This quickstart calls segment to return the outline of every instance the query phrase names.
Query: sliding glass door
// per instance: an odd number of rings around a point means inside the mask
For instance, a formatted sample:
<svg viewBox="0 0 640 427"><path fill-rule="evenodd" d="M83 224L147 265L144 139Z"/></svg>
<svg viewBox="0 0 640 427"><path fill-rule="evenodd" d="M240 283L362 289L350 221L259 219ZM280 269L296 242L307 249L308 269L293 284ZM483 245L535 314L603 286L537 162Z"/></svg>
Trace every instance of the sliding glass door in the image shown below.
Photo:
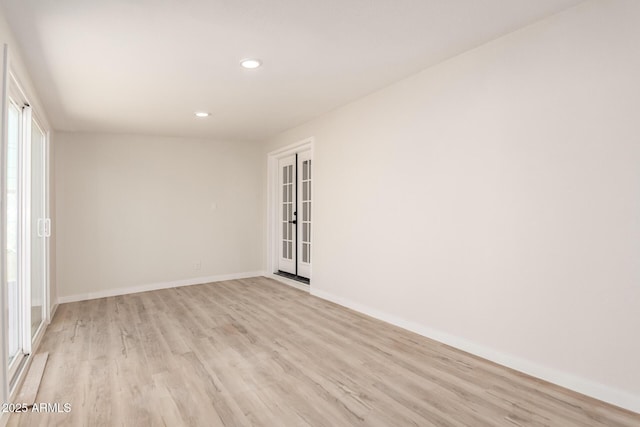
<svg viewBox="0 0 640 427"><path fill-rule="evenodd" d="M9 379L13 379L31 351L33 342L37 339L47 319L48 279L48 240L51 228L47 207L48 146L47 135L15 79L11 74L6 98L7 114L3 171L6 184L3 200L6 208L3 232L6 236L5 261L6 268L7 298L6 308L8 321L4 332L7 342L7 371Z"/></svg>

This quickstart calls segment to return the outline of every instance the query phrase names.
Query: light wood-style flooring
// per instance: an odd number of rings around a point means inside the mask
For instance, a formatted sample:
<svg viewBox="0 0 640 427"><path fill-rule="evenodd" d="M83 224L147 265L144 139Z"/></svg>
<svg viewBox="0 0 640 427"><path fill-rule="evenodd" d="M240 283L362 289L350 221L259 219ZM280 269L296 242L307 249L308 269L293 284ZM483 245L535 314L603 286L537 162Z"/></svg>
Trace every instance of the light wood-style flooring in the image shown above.
<svg viewBox="0 0 640 427"><path fill-rule="evenodd" d="M61 305L38 350L50 354L36 402L71 403L71 413L29 413L12 415L9 426L272 426L581 426L640 426L640 416L535 379L312 296L264 277L140 293Z"/></svg>

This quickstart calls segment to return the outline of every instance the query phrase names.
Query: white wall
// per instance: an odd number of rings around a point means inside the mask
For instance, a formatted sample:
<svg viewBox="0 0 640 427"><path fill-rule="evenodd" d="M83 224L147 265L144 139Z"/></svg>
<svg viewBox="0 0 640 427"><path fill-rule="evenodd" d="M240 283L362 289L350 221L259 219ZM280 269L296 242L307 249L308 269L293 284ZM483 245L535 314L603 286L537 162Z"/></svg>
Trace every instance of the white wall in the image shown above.
<svg viewBox="0 0 640 427"><path fill-rule="evenodd" d="M56 133L55 165L56 169L57 251L57 271L58 293L62 301L122 293L130 288L173 282L182 283L215 276L260 271L260 194L262 189L259 151L254 143L204 141L194 139L98 134ZM193 268L196 262L202 262L200 271Z"/></svg>
<svg viewBox="0 0 640 427"><path fill-rule="evenodd" d="M434 67L269 140L264 153L308 137L315 137L314 250L312 292L524 371L640 412L640 159L640 2L633 0L591 1Z"/></svg>

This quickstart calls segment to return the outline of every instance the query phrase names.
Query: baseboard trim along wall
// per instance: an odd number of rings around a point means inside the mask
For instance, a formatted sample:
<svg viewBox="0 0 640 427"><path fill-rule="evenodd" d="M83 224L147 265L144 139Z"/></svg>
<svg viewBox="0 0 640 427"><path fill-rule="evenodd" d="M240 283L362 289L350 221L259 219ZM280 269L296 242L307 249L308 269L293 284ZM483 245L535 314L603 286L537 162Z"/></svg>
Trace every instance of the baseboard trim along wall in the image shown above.
<svg viewBox="0 0 640 427"><path fill-rule="evenodd" d="M530 361L497 351L462 338L445 333L383 312L323 291L312 288L310 293L314 296L318 297L418 334L496 363L582 394L640 414L640 396L639 396L579 377L534 363Z"/></svg>
<svg viewBox="0 0 640 427"><path fill-rule="evenodd" d="M97 292L86 293L66 296L62 296L58 297L58 304L88 300L114 296L164 289L210 283L229 280L242 279L264 275L262 271L255 271L253 272L247 272L222 275L200 277L166 282L147 284L130 287L110 289Z"/></svg>

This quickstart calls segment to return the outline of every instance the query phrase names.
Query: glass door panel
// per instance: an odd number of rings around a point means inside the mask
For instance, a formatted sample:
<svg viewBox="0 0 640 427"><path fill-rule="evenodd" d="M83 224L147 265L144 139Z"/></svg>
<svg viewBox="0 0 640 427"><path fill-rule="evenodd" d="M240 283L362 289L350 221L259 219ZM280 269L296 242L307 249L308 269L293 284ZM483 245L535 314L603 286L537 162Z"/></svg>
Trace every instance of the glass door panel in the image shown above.
<svg viewBox="0 0 640 427"><path fill-rule="evenodd" d="M8 294L8 353L9 367L13 365L18 355L22 354L21 337L21 321L22 317L21 302L21 290L19 284L19 237L20 233L19 224L19 199L20 147L19 143L20 139L21 109L12 102L9 102L8 121L8 131L6 165L6 238L7 242L6 253L6 259Z"/></svg>
<svg viewBox="0 0 640 427"><path fill-rule="evenodd" d="M280 220L279 235L281 244L278 268L279 271L295 275L296 273L296 208L295 201L296 193L295 189L296 181L296 155L279 160L279 165Z"/></svg>
<svg viewBox="0 0 640 427"><path fill-rule="evenodd" d="M31 300L30 305L31 309L30 316L31 335L33 339L44 319L46 272L45 242L49 227L46 216L45 199L45 135L36 122L32 120L31 139L31 219L31 237L30 280Z"/></svg>
<svg viewBox="0 0 640 427"><path fill-rule="evenodd" d="M312 223L311 213L312 201L312 160L310 151L306 151L298 154L297 158L299 174L298 181L298 200L297 205L302 214L298 216L298 244L297 275L303 278L310 278L311 271Z"/></svg>

